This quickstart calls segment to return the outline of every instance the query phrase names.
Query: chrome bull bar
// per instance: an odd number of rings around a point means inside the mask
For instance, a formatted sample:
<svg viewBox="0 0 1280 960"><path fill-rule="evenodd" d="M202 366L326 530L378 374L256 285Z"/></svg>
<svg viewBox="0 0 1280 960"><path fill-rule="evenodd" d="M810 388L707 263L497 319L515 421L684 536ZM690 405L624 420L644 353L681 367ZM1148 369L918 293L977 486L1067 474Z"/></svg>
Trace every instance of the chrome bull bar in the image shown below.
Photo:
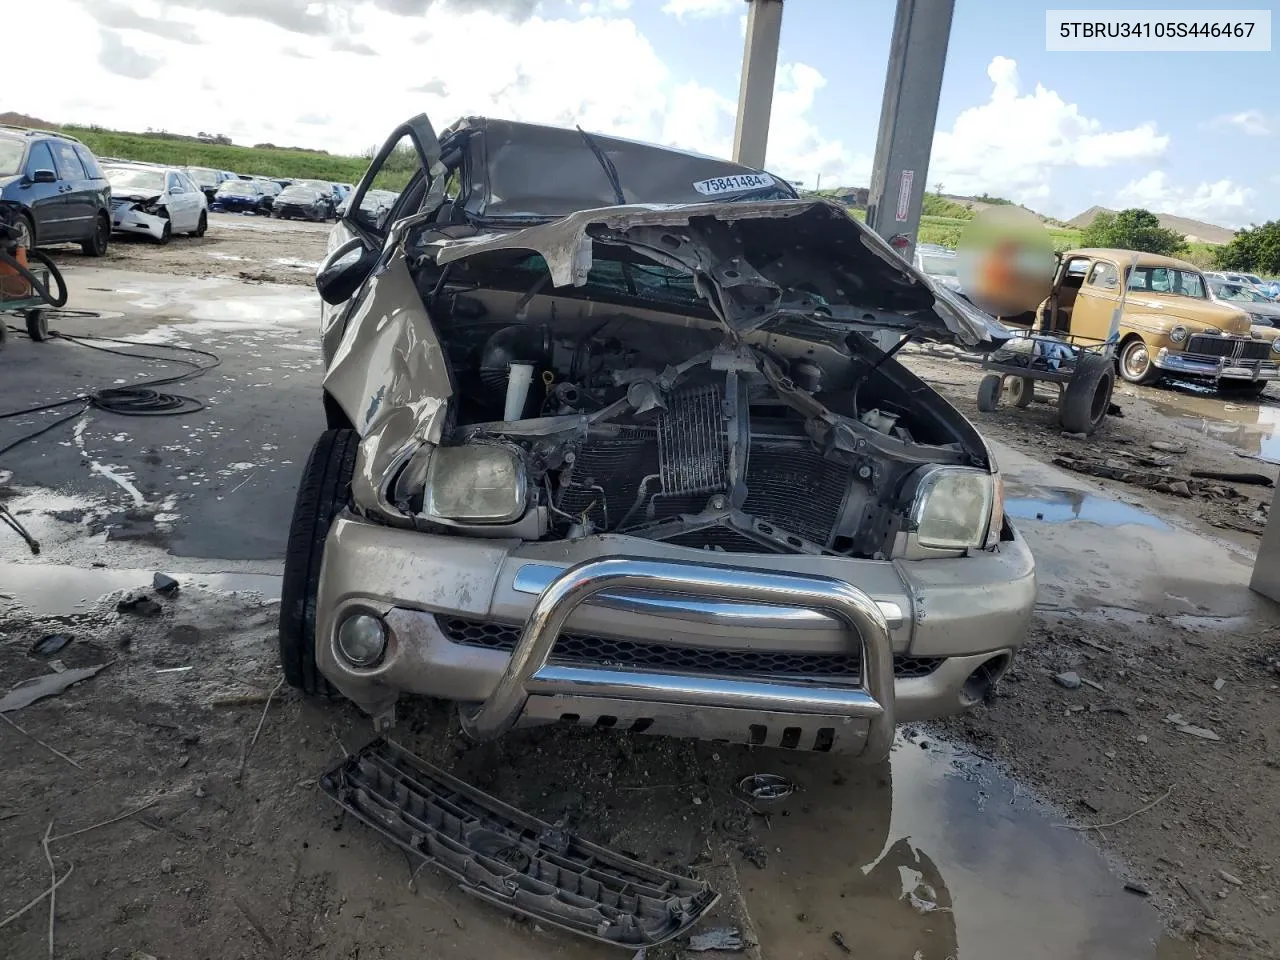
<svg viewBox="0 0 1280 960"><path fill-rule="evenodd" d="M604 556L564 570L541 592L496 686L482 704L460 709L463 731L479 741L500 737L516 725L531 695L569 695L804 714L829 714L868 721L861 758L875 763L888 755L894 732L894 685L891 638L885 616L874 600L848 583L831 578L709 564ZM846 625L861 648L861 674L859 687L834 689L756 680L737 680L613 669L553 666L547 663L566 620L578 606L600 592L628 588L702 598L745 601L785 607L808 607L833 616Z"/></svg>

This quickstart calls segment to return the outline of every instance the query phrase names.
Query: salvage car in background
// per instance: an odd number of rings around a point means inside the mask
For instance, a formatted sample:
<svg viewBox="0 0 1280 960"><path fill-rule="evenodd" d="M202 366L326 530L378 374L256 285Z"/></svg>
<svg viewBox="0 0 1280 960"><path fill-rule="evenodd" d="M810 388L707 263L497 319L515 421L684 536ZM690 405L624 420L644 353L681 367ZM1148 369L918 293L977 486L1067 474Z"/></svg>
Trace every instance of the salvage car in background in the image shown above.
<svg viewBox="0 0 1280 960"><path fill-rule="evenodd" d="M7 208L8 220L16 226L19 244L29 248L63 242L79 243L83 251L90 256L103 256L107 250L111 232L110 187L92 151L73 137L46 131L0 125L0 206Z"/></svg>
<svg viewBox="0 0 1280 960"><path fill-rule="evenodd" d="M285 188L274 200L272 211L273 217L285 219L298 219L324 222L336 217L337 202L331 184L312 181L298 181Z"/></svg>
<svg viewBox="0 0 1280 960"><path fill-rule="evenodd" d="M916 269L928 276L936 283L958 293L961 287L958 270L958 258L954 250L935 245L921 244L916 247L913 258Z"/></svg>
<svg viewBox="0 0 1280 960"><path fill-rule="evenodd" d="M1192 264L1175 258L1120 249L1081 249L1062 252L1052 291L1036 314L1001 319L1020 325L1035 324L1046 332L1069 334L1102 342L1109 337L1113 313L1121 308L1117 361L1119 376L1134 384L1154 384L1166 374L1208 380L1224 390L1262 392L1267 382L1280 378L1280 357L1269 342L1251 336L1249 314L1234 304L1216 302L1209 296L1209 280ZM1121 276L1127 277L1127 289L1121 290Z"/></svg>
<svg viewBox="0 0 1280 960"><path fill-rule="evenodd" d="M264 214L270 213L271 198L262 185L254 180L235 179L223 182L217 189L211 209L217 212Z"/></svg>
<svg viewBox="0 0 1280 960"><path fill-rule="evenodd" d="M187 175L201 190L205 194L207 202L211 205L214 201L218 187L224 182L236 178L225 175L220 171L204 167L189 166L182 169Z"/></svg>
<svg viewBox="0 0 1280 960"><path fill-rule="evenodd" d="M207 201L202 191L180 169L149 165L108 165L104 169L112 190L112 227L116 233L145 235L159 243L167 243L174 233L184 233L199 237L207 230Z"/></svg>
<svg viewBox="0 0 1280 960"><path fill-rule="evenodd" d="M456 700L468 735L490 739L517 725L568 723L858 755L877 762L888 754L895 721L941 716L979 704L1007 669L1024 637L1036 596L1033 556L1004 513L1001 475L986 443L959 411L863 335L889 331L989 348L1010 332L903 263L890 246L831 201L800 198L785 180L726 161L578 131L472 117L437 136L423 115L398 129L371 164L316 276L322 300L323 403L330 429L316 441L298 491L283 580L279 646L287 681L310 693L336 688L385 726L401 693ZM390 215L368 200L375 188L403 191Z"/></svg>

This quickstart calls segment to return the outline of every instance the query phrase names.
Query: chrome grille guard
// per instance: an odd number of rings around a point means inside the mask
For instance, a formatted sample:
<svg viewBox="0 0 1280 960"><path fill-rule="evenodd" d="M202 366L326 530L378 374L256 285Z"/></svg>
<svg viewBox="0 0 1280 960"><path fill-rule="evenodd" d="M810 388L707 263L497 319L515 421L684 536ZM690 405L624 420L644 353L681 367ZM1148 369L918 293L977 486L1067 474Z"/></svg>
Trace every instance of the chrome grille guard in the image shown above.
<svg viewBox="0 0 1280 960"><path fill-rule="evenodd" d="M874 763L888 756L894 733L894 686L891 639L886 619L874 600L850 584L831 578L709 564L605 556L568 568L551 582L537 599L501 677L485 703L460 709L463 732L481 741L498 738L514 727L531 695L571 695L803 714L827 714L867 720L868 726L861 758ZM815 609L843 621L862 648L863 675L859 687L831 689L791 683L684 676L595 667L554 666L547 664L558 636L573 609L600 592L629 588L680 595Z"/></svg>

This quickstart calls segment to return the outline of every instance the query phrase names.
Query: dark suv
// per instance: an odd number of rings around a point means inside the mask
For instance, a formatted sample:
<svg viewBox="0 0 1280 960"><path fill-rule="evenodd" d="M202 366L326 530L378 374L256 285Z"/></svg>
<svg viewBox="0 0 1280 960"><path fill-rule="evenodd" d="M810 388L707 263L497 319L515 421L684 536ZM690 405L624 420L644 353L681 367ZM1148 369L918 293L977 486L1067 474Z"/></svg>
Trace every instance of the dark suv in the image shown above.
<svg viewBox="0 0 1280 960"><path fill-rule="evenodd" d="M0 126L0 205L15 213L21 244L30 247L69 242L79 243L86 254L99 257L106 253L111 233L110 187L93 153L75 138L47 131L5 126Z"/></svg>

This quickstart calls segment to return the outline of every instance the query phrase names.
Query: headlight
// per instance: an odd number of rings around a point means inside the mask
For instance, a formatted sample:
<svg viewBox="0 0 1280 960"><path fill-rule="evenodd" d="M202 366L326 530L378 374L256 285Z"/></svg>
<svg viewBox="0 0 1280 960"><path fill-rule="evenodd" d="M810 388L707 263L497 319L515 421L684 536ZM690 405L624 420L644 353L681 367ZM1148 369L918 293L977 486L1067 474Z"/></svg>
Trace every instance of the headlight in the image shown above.
<svg viewBox="0 0 1280 960"><path fill-rule="evenodd" d="M1184 326L1176 326L1171 330L1169 336L1173 343L1182 343L1188 338L1188 329Z"/></svg>
<svg viewBox="0 0 1280 960"><path fill-rule="evenodd" d="M1272 340L1271 347L1272 351L1276 353L1280 353L1280 335Z"/></svg>
<svg viewBox="0 0 1280 960"><path fill-rule="evenodd" d="M992 519L997 485L991 474L977 469L953 467L933 467L919 481L911 517L919 544L923 547L954 550L979 548L984 545Z"/></svg>
<svg viewBox="0 0 1280 960"><path fill-rule="evenodd" d="M421 513L437 519L478 523L502 523L519 519L526 509L527 487L524 464L518 453L509 447L485 444L452 447L437 447L432 450L426 468Z"/></svg>

